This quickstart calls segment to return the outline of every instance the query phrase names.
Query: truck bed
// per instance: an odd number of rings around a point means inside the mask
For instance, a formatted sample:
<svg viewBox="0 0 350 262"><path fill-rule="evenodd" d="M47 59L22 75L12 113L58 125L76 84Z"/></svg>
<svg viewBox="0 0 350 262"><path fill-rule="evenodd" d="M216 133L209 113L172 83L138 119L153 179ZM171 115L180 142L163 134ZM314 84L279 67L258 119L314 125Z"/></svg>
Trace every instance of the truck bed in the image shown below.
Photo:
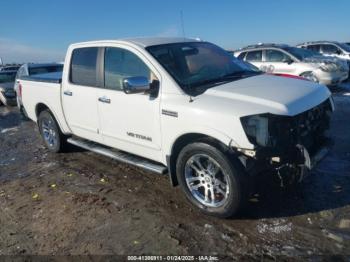
<svg viewBox="0 0 350 262"><path fill-rule="evenodd" d="M64 115L61 103L61 73L47 73L24 78L24 77L20 80L22 87L22 99L24 108L25 108L29 118L36 122L37 122L37 110L39 105L45 105L51 112L54 116L58 123L63 133L69 133L69 129L66 124Z"/></svg>
<svg viewBox="0 0 350 262"><path fill-rule="evenodd" d="M37 74L35 75L22 77L22 80L24 80L40 82L57 83L61 83L62 79L62 72L52 72L54 73Z"/></svg>

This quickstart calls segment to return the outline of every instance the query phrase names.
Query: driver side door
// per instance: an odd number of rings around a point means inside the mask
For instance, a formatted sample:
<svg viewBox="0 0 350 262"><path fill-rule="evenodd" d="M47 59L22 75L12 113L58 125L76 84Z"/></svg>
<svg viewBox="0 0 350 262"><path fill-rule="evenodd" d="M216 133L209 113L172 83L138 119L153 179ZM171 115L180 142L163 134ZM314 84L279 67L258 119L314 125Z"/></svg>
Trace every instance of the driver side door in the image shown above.
<svg viewBox="0 0 350 262"><path fill-rule="evenodd" d="M295 69L295 62L292 62L293 60L289 55L281 51L274 49L266 49L265 52L265 63L266 67L270 69L269 73L278 74L289 74L294 75L296 70Z"/></svg>
<svg viewBox="0 0 350 262"><path fill-rule="evenodd" d="M160 159L161 148L160 125L160 98L159 94L155 97L147 93L140 93L128 94L124 92L123 87L124 80L131 77L147 77L149 82L160 79L160 76L148 61L137 52L129 48L117 47L105 47L103 57L103 74L104 82L103 87L99 89L97 93L98 99L98 107L101 132L103 143L109 146L151 159L156 161Z"/></svg>

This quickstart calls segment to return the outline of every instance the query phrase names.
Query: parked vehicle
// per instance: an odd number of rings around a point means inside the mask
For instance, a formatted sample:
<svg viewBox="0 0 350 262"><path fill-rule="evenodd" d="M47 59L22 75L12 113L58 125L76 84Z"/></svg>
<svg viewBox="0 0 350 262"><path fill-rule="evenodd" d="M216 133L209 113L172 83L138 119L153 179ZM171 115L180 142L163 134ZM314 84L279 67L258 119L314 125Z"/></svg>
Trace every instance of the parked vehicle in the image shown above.
<svg viewBox="0 0 350 262"><path fill-rule="evenodd" d="M19 79L23 77L28 76L40 74L59 72L62 72L63 68L63 64L55 63L44 63L46 64L40 63L36 64L30 63L26 63L21 66L18 71L15 82L14 89L17 95L17 105L19 109L20 109L22 113L26 114L23 110L23 105L21 99L21 95L19 95L21 87Z"/></svg>
<svg viewBox="0 0 350 262"><path fill-rule="evenodd" d="M30 118L37 123L46 146L53 152L64 151L66 142L157 173L168 173L173 186L179 183L190 202L207 214L223 217L234 215L250 193L250 186L261 172L272 172L286 184L294 179L299 181L328 151L328 140L325 135L334 106L328 87L310 82L264 74L240 66L226 51L211 43L181 38L137 38L116 41L99 41L73 44L68 48L62 76L56 78L39 75L21 78L23 104Z"/></svg>
<svg viewBox="0 0 350 262"><path fill-rule="evenodd" d="M2 66L4 67L0 67L0 72L11 71L16 71L21 67L19 66Z"/></svg>
<svg viewBox="0 0 350 262"><path fill-rule="evenodd" d="M16 95L13 89L16 75L16 71L2 71L4 72L0 72L0 106L1 104L8 105L16 105Z"/></svg>
<svg viewBox="0 0 350 262"><path fill-rule="evenodd" d="M349 68L346 62L338 59L324 57L314 52L307 50L286 45L278 44L258 44L256 45L248 46L239 50L234 52L235 56L243 60L251 63L265 72L281 75L301 76L311 81L327 85L335 85L347 79L349 74Z"/></svg>
<svg viewBox="0 0 350 262"><path fill-rule="evenodd" d="M315 52L321 53L322 55L340 58L341 59L347 60L350 66L350 47L346 44L341 43L334 41L315 41L313 42L307 42L297 45L298 47L303 48L314 51Z"/></svg>

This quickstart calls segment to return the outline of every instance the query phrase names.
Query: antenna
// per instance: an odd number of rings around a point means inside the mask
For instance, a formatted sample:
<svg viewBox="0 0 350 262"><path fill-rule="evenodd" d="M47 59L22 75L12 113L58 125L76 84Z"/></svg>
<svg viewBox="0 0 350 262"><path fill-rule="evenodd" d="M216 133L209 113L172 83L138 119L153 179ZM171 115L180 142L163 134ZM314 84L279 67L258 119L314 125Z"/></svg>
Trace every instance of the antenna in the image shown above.
<svg viewBox="0 0 350 262"><path fill-rule="evenodd" d="M182 30L183 38L185 38L185 34L184 23L183 15L183 11L181 9L180 13L181 23Z"/></svg>

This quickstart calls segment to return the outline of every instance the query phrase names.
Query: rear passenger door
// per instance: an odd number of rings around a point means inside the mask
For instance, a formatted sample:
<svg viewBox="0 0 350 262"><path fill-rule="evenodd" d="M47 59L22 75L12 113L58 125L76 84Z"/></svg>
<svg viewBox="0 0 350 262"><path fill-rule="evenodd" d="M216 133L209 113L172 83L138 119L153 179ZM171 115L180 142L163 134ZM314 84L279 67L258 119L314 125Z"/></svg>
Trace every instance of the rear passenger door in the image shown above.
<svg viewBox="0 0 350 262"><path fill-rule="evenodd" d="M316 44L318 45L310 45L306 46L306 50L307 49L311 51L313 51L318 53L322 52L320 50L320 45Z"/></svg>
<svg viewBox="0 0 350 262"><path fill-rule="evenodd" d="M255 51L251 51L247 52L244 60L252 64L260 69L260 70L265 71L263 67L262 58L262 50L253 50Z"/></svg>
<svg viewBox="0 0 350 262"><path fill-rule="evenodd" d="M101 48L95 47L87 47L85 48L78 48L73 50L70 63L69 79L65 79L62 85L62 100L63 108L66 120L73 134L96 142L101 142L102 138L100 134L97 101L97 92L100 85L100 76L99 78L100 63L97 62L101 52Z"/></svg>
<svg viewBox="0 0 350 262"><path fill-rule="evenodd" d="M160 80L160 76L150 62L138 51L131 48L122 46L118 47L106 47L104 50L104 61L103 65L104 85L98 92L98 106L103 143L116 148L155 160L160 160L160 143L161 139L160 134L160 96L151 96L147 93L127 94L123 91L123 80L129 77L147 77L149 81Z"/></svg>

